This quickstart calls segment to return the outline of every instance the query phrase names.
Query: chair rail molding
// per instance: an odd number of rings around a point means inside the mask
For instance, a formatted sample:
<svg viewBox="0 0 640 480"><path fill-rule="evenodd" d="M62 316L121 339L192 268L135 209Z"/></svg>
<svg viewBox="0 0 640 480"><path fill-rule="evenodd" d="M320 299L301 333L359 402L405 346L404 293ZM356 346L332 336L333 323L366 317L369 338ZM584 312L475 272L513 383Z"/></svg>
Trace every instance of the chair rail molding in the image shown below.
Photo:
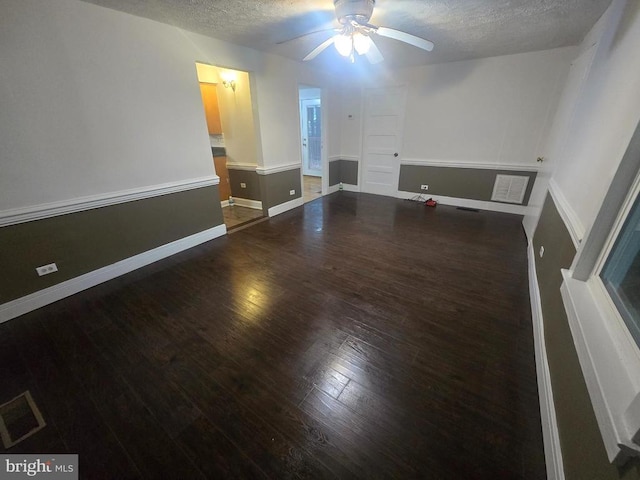
<svg viewBox="0 0 640 480"><path fill-rule="evenodd" d="M256 171L257 167L259 166L255 164L235 163L227 163L226 165L228 170L235 170L252 171Z"/></svg>
<svg viewBox="0 0 640 480"><path fill-rule="evenodd" d="M277 165L272 166L268 167L260 167L256 168L256 172L260 175L267 175L291 170L300 169L302 168L302 164L298 162L297 163L293 163Z"/></svg>
<svg viewBox="0 0 640 480"><path fill-rule="evenodd" d="M402 165L429 166L440 167L481 169L500 170L519 171L536 172L540 171L540 166L532 164L518 164L496 163L487 163L464 160L452 160L430 159L403 158L400 163Z"/></svg>
<svg viewBox="0 0 640 480"><path fill-rule="evenodd" d="M210 186L218 185L220 180L218 176L203 177L119 191L96 195L81 197L38 205L0 211L0 227L8 226L78 212L164 195Z"/></svg>
<svg viewBox="0 0 640 480"><path fill-rule="evenodd" d="M585 235L585 228L575 211L566 198L553 177L549 182L549 186L548 190L553 199L559 213L568 230L575 247L576 251Z"/></svg>

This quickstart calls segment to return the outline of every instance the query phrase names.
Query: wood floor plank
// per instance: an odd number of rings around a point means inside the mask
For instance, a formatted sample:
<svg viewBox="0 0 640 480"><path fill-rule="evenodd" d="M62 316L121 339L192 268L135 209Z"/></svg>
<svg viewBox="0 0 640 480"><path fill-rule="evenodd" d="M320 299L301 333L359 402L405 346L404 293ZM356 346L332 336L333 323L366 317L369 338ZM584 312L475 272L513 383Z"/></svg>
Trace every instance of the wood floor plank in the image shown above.
<svg viewBox="0 0 640 480"><path fill-rule="evenodd" d="M56 342L57 333L60 329L53 328L56 322L67 321L67 316L62 313L53 317L51 322L26 322L19 326L30 340L30 344L23 354L36 383L34 398L46 421L56 423L45 428L56 428L65 446L58 453L70 451L79 454L79 470L85 478L110 478L114 475L120 478L137 478L140 474L116 437L102 418L92 399L69 367L65 355L71 351L61 350ZM23 452L24 445L19 443L18 449Z"/></svg>
<svg viewBox="0 0 640 480"><path fill-rule="evenodd" d="M234 394L220 385L211 378L212 369L217 368L217 364L212 366L207 359L207 366L200 365L186 349L184 353L175 358L171 365L166 367L167 378L174 379L197 404L208 420L225 434L228 440L239 447L263 471L269 476L285 478L334 478L329 469L298 446L293 444L277 430L266 423L260 414L244 406ZM190 349L197 348L192 344Z"/></svg>
<svg viewBox="0 0 640 480"><path fill-rule="evenodd" d="M544 479L545 472L528 293L526 246L520 217L508 214L464 211L441 205L434 209L413 202L342 191L173 256L1 325L0 330L1 401L29 389L44 413L47 427L11 450L27 453L77 452L87 478L314 478Z"/></svg>
<svg viewBox="0 0 640 480"><path fill-rule="evenodd" d="M180 434L176 441L187 453L192 462L199 468L208 479L237 479L241 478L254 479L264 479L268 478L264 472L256 466L252 460L248 457L235 445L225 437L224 433L210 423L205 416L200 416L184 430Z"/></svg>

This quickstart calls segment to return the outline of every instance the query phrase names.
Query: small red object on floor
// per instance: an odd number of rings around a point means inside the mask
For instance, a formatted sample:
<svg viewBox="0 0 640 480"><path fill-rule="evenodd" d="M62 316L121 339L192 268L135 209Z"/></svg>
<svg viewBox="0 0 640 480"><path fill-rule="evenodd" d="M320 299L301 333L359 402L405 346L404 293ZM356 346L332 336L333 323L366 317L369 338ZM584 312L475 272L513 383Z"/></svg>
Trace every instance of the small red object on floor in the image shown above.
<svg viewBox="0 0 640 480"><path fill-rule="evenodd" d="M437 206L437 202L431 198L425 202L425 205L431 207L435 207Z"/></svg>

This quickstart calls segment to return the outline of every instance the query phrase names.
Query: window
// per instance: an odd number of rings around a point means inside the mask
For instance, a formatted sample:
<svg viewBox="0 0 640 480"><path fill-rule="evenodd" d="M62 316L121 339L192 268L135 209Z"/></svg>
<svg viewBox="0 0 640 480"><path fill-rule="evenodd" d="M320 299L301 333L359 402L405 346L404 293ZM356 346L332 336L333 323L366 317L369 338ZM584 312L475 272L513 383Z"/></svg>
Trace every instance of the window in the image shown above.
<svg viewBox="0 0 640 480"><path fill-rule="evenodd" d="M640 246L640 128L639 124L614 177L600 209L587 236L582 241L571 269L563 271L562 295L574 342L594 410L609 459L616 464L623 464L631 457L640 457L640 316L640 260L638 256Z"/></svg>
<svg viewBox="0 0 640 480"><path fill-rule="evenodd" d="M640 197L638 197L618 237L601 273L602 280L607 290L636 343L640 346L640 215Z"/></svg>

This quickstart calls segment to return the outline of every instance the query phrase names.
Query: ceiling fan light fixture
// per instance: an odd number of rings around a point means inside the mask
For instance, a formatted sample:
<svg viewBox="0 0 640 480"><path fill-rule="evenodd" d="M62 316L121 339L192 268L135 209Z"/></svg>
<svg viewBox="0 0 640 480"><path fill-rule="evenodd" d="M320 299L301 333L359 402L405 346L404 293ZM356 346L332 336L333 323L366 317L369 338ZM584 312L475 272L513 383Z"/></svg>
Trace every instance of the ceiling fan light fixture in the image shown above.
<svg viewBox="0 0 640 480"><path fill-rule="evenodd" d="M302 61L309 61L315 58L333 43L340 55L350 59L351 63L355 63L356 55L365 56L371 64L379 63L385 59L371 37L375 35L385 37L405 43L426 51L432 51L435 45L430 41L402 31L387 27L374 25L369 23L376 3L375 0L333 0L337 19L341 26L337 29L326 29L321 31L333 31L337 33L324 41L304 57Z"/></svg>
<svg viewBox="0 0 640 480"><path fill-rule="evenodd" d="M342 56L347 57L351 55L353 47L353 43L351 35L339 34L335 36L334 44L337 50Z"/></svg>
<svg viewBox="0 0 640 480"><path fill-rule="evenodd" d="M353 33L353 44L354 48L359 55L365 55L370 50L372 41L370 37L359 32Z"/></svg>

